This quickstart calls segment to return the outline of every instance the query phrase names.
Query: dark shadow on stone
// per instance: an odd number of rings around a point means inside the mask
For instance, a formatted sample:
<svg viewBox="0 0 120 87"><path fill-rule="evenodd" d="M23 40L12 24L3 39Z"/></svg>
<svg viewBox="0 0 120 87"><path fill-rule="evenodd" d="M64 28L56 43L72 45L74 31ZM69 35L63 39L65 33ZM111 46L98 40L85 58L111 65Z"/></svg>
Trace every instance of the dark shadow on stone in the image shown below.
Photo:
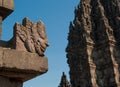
<svg viewBox="0 0 120 87"><path fill-rule="evenodd" d="M108 30L110 30L108 23L106 21L104 14L104 10L102 5L99 0L95 0L94 2L91 0L92 12L91 10L92 31L91 36L95 44L92 52L91 58L93 58L93 62L95 63L96 67L96 69L97 81L96 81L99 87L117 87L117 85L115 79L115 75L113 62L111 56L112 54L110 50L110 39L107 37L110 37L109 34ZM107 1L109 2L111 0ZM105 0L100 0L103 1ZM105 12L107 12L106 10Z"/></svg>
<svg viewBox="0 0 120 87"><path fill-rule="evenodd" d="M70 76L72 87L92 87L91 76L90 72L90 68L88 60L87 47L86 38L87 37L83 36L84 32L84 30L80 29L82 30L76 29L70 29L70 32L68 38L69 42L67 47L66 49L68 61L67 61L69 65L70 69Z"/></svg>
<svg viewBox="0 0 120 87"><path fill-rule="evenodd" d="M112 58L111 60L111 55L110 51L109 46L103 46L103 45L100 47L94 47L92 54L92 57L94 62L96 66L96 68L97 82L99 87L113 87L111 86L116 87L117 87L115 79L115 75L113 67Z"/></svg>

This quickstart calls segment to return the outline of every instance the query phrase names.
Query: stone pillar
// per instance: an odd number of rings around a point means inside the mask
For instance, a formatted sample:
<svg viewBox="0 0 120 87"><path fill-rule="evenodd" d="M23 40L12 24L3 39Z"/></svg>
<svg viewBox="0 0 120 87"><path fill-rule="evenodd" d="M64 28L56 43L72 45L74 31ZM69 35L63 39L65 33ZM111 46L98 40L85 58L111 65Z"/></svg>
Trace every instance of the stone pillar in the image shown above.
<svg viewBox="0 0 120 87"><path fill-rule="evenodd" d="M0 87L22 87L23 82L24 82L31 79L44 73L47 72L48 68L48 62L46 57L44 55L43 57L38 55L39 54L27 52L22 51L18 51L14 49L11 49L0 47Z"/></svg>
<svg viewBox="0 0 120 87"><path fill-rule="evenodd" d="M45 30L45 26L44 26L43 22L40 21L36 23L32 23L29 19L26 18L23 20L23 24L20 24L16 23L14 27L14 33L12 39L6 42L7 41L0 41L0 87L23 87L23 82L24 82L42 74L48 71L48 61L44 54L45 51L47 46L49 45L48 42ZM13 12L14 6L14 0L0 0L0 35L1 37L2 27L2 21L9 15Z"/></svg>

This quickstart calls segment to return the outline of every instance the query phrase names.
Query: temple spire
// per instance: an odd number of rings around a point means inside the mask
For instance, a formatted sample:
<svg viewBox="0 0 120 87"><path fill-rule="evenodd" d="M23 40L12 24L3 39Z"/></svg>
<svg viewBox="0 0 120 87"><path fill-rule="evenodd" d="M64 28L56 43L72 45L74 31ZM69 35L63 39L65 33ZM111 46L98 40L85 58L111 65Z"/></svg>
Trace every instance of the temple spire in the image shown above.
<svg viewBox="0 0 120 87"><path fill-rule="evenodd" d="M66 76L64 72L63 73L61 79L60 85L57 87L71 87L69 82L68 81Z"/></svg>
<svg viewBox="0 0 120 87"><path fill-rule="evenodd" d="M77 8L74 12L75 13L75 17L73 23L74 26L70 27L69 31L68 40L68 45L66 49L68 62L70 69L70 81L73 87L119 87L120 81L119 82L120 72L120 46L120 4L119 0L80 0L80 2ZM71 23L70 26L72 25ZM72 28L73 30L70 29Z"/></svg>

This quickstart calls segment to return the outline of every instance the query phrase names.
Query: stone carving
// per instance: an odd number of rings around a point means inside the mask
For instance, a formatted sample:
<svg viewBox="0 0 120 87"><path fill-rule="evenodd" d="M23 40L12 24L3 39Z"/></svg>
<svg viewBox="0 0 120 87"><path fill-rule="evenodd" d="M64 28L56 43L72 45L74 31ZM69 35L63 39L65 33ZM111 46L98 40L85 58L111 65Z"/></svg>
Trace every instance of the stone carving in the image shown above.
<svg viewBox="0 0 120 87"><path fill-rule="evenodd" d="M23 23L21 24L16 23L14 27L14 33L12 38L10 41L6 41L0 40L0 87L23 87L23 82L27 81L47 72L48 70L48 61L46 57L45 55L44 57L44 51L45 51L47 46L49 45L48 42L46 35L45 28L44 24L40 21L35 23L33 23L27 18L26 17L23 21ZM6 19L5 18L13 12L14 8L14 0L0 0L0 35L1 37L2 27L2 21Z"/></svg>
<svg viewBox="0 0 120 87"><path fill-rule="evenodd" d="M14 35L11 41L9 42L11 42L13 46L12 48L17 49L15 50L26 51L33 53L37 53L41 56L44 56L44 52L45 52L47 46L49 45L48 40L47 38L44 23L43 25L42 21L36 22L37 23L32 23L28 18L24 18L22 24L22 25L17 23L15 24L14 29Z"/></svg>
<svg viewBox="0 0 120 87"><path fill-rule="evenodd" d="M120 1L118 0L81 0L79 5L78 6L75 10L75 18L73 22L74 23L70 23L68 41L68 45L66 49L68 61L67 61L70 67L70 79L72 86L73 87L119 87L120 85L120 79L119 81L120 75L120 57L119 53L120 53L120 27Z"/></svg>

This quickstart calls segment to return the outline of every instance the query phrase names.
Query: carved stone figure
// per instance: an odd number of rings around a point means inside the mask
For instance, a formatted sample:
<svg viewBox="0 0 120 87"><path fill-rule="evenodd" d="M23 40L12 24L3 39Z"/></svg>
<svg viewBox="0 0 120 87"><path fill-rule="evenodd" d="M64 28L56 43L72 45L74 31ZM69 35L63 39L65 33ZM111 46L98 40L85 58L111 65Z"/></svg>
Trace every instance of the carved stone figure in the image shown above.
<svg viewBox="0 0 120 87"><path fill-rule="evenodd" d="M14 33L12 38L10 41L6 41L0 40L0 87L23 87L23 82L27 81L38 76L47 72L48 70L48 61L46 57L45 55L44 57L44 50L45 52L47 45L48 47L48 41L46 35L44 24L40 21L35 23L33 23L27 18L26 17L23 21L23 23L21 24L16 23L14 29ZM4 19L14 11L14 0L0 0L0 36L1 38L2 27L2 23ZM8 23L7 25L9 25Z"/></svg>
<svg viewBox="0 0 120 87"><path fill-rule="evenodd" d="M26 51L33 53L37 53L41 56L44 56L44 52L45 52L47 46L49 45L48 40L46 34L45 27L42 21L36 22L37 23L32 23L28 18L24 18L22 24L22 25L17 23L15 24L14 29L14 35L10 42L11 42L12 46L12 48L17 49L15 50Z"/></svg>

